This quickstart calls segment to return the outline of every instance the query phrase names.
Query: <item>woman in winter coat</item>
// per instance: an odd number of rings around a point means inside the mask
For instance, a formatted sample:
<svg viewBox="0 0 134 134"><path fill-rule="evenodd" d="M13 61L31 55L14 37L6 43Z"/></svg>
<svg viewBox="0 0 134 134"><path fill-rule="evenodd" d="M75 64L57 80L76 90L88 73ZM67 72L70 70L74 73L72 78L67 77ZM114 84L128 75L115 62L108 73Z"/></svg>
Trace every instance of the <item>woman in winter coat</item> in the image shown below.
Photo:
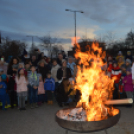
<svg viewBox="0 0 134 134"><path fill-rule="evenodd" d="M25 107L25 98L27 97L27 93L28 89L27 88L28 82L26 76L24 72L24 69L22 68L21 67L18 71L18 75L15 79L17 85L17 89L18 101L18 105L20 110L26 110Z"/></svg>
<svg viewBox="0 0 134 134"><path fill-rule="evenodd" d="M17 105L17 98L16 87L15 78L18 71L18 69L19 59L17 57L13 57L10 62L8 66L7 75L9 75L9 81L7 86L9 87L7 89L10 97L11 103L11 108L15 108L13 107Z"/></svg>
<svg viewBox="0 0 134 134"><path fill-rule="evenodd" d="M57 78L59 81L60 84L61 82L64 78L65 78L69 79L72 75L71 76L71 72L70 68L67 67L67 63L66 60L63 60L62 65L62 67L58 69L57 74Z"/></svg>
<svg viewBox="0 0 134 134"><path fill-rule="evenodd" d="M51 76L55 81L55 89L58 85L57 72L60 67L58 63L57 65L57 60L55 59L54 58L52 63L53 65L51 71Z"/></svg>
<svg viewBox="0 0 134 134"><path fill-rule="evenodd" d="M40 60L38 64L38 73L42 75L43 82L46 78L47 76L47 74L49 71L49 70L44 60Z"/></svg>
<svg viewBox="0 0 134 134"><path fill-rule="evenodd" d="M128 74L124 77L123 81L124 85L124 91L126 92L127 96L127 98L133 98L133 87L132 76L131 69L127 69L126 74Z"/></svg>

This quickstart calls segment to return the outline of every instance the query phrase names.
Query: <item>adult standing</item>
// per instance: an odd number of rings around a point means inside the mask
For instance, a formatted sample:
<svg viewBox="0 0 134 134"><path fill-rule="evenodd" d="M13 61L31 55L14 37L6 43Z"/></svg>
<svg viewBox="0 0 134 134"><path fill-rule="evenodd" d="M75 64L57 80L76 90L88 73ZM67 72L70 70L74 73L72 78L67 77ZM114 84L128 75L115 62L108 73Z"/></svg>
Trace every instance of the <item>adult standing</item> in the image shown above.
<svg viewBox="0 0 134 134"><path fill-rule="evenodd" d="M10 62L8 66L7 73L9 76L8 89L7 87L10 98L11 102L11 108L15 108L14 107L17 103L17 98L16 87L15 78L18 70L18 66L19 60L17 57L13 57Z"/></svg>
<svg viewBox="0 0 134 134"><path fill-rule="evenodd" d="M62 66L63 56L64 55L60 52L61 53L58 53L57 63L61 66Z"/></svg>
<svg viewBox="0 0 134 134"><path fill-rule="evenodd" d="M5 57L3 56L1 56L0 63L0 69L2 69L5 75L6 74L7 76L7 69L8 65L5 61Z"/></svg>
<svg viewBox="0 0 134 134"><path fill-rule="evenodd" d="M132 70L132 75L133 85L134 83L134 61L133 59Z"/></svg>
<svg viewBox="0 0 134 134"><path fill-rule="evenodd" d="M66 57L65 51L62 51L63 59L67 58Z"/></svg>
<svg viewBox="0 0 134 134"><path fill-rule="evenodd" d="M37 62L37 58L34 54L31 58L31 62L33 66L37 67L38 61Z"/></svg>
<svg viewBox="0 0 134 134"><path fill-rule="evenodd" d="M57 78L59 81L60 83L64 78L68 78L69 79L72 75L71 76L71 72L70 68L67 67L67 63L66 60L63 60L62 63L62 67L58 69L57 74Z"/></svg>
<svg viewBox="0 0 134 134"><path fill-rule="evenodd" d="M30 57L25 49L24 50L22 56L22 61L25 63L27 59L30 59Z"/></svg>
<svg viewBox="0 0 134 134"><path fill-rule="evenodd" d="M126 59L130 59L132 63L132 58L133 60L132 56L131 51L127 51Z"/></svg>
<svg viewBox="0 0 134 134"><path fill-rule="evenodd" d="M52 62L50 57L48 57L48 64L47 65L50 72L52 67Z"/></svg>
<svg viewBox="0 0 134 134"><path fill-rule="evenodd" d="M59 64L57 64L57 60L55 59L53 59L52 63L51 76L55 81L55 86L56 88L58 84L57 73L58 69L60 68Z"/></svg>
<svg viewBox="0 0 134 134"><path fill-rule="evenodd" d="M71 74L74 78L76 76L76 72L77 68L76 70L76 65L73 60L73 57L70 56L68 59L67 67L71 70Z"/></svg>
<svg viewBox="0 0 134 134"><path fill-rule="evenodd" d="M45 59L44 61L43 59L39 61L38 66L38 74L39 72L42 76L43 81L44 81L46 77L48 72L49 72L48 66L46 64Z"/></svg>

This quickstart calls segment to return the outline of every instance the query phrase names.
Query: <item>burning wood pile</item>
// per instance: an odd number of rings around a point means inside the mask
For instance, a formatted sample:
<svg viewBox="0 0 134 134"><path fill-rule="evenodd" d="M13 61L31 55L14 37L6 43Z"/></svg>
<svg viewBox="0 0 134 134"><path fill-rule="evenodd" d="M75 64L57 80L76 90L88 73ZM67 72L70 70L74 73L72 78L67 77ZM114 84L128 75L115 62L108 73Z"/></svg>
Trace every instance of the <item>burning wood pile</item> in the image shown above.
<svg viewBox="0 0 134 134"><path fill-rule="evenodd" d="M87 113L90 112L82 107L78 108L75 108L60 110L57 114L58 117L64 120L73 121L87 121ZM95 121L104 120L108 118L118 114L120 112L118 111L120 110L111 108L111 111L108 112L107 110L108 110L107 108L103 107L104 108L101 117L99 116L101 115L95 115L92 117L92 121ZM114 105L125 104L129 104L133 103L133 100L131 99L121 99L123 100L119 99L121 100L110 100L105 102L105 105ZM109 109L110 111L110 108Z"/></svg>
<svg viewBox="0 0 134 134"><path fill-rule="evenodd" d="M110 117L117 115L119 112L119 110L112 107L111 104L123 103L127 103L133 101L131 100L127 100L119 102L117 100L115 101L111 101L114 88L114 81L116 78L111 79L107 76L105 71L102 71L101 67L105 65L103 61L104 60L106 56L104 51L103 53L102 50L97 43L93 43L91 47L89 47L87 52L81 52L80 48L78 44L76 46L76 52L75 57L76 59L80 59L80 61L83 66L84 67L78 66L78 67L76 79L75 89L80 91L81 93L81 97L77 104L76 108L64 110L60 110L57 114L58 117L65 120L76 121L99 121L108 119Z"/></svg>

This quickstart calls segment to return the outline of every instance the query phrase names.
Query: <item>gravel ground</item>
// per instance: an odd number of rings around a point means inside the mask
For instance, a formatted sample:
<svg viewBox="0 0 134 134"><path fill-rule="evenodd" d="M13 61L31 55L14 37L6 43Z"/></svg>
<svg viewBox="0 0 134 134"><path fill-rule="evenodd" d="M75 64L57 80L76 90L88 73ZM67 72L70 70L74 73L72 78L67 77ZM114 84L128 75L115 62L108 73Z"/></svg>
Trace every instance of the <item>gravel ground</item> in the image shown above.
<svg viewBox="0 0 134 134"><path fill-rule="evenodd" d="M65 130L63 128L59 127L57 123L55 121L55 113L60 109L57 104L51 105L44 104L38 108L34 109L30 109L30 108L28 105L26 111L20 111L16 108L14 109L9 109L6 111L4 111L0 110L0 134L65 134ZM108 129L108 134L134 134L134 105L132 108L120 107L119 108L121 111L121 117L119 123L117 124L113 127ZM105 134L105 132L103 131L99 131L92 134ZM67 134L77 134L74 132L70 132Z"/></svg>

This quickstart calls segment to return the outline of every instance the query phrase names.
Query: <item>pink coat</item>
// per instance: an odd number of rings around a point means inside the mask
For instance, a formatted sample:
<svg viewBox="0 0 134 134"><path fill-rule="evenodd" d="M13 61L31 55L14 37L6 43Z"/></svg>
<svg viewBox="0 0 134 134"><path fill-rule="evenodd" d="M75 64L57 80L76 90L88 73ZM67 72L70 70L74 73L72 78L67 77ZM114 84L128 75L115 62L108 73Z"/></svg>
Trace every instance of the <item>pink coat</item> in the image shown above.
<svg viewBox="0 0 134 134"><path fill-rule="evenodd" d="M24 76L20 76L19 80L17 76L15 79L17 86L17 92L20 93L20 92L27 91L29 89L27 87L28 83L25 77Z"/></svg>
<svg viewBox="0 0 134 134"><path fill-rule="evenodd" d="M45 94L44 86L44 82L42 80L40 83L39 81L38 91L38 95L43 94Z"/></svg>
<svg viewBox="0 0 134 134"><path fill-rule="evenodd" d="M132 78L132 74L129 75L124 77L123 81L124 85L124 91L129 91L133 92L133 87ZM125 82L126 82L126 83L125 84Z"/></svg>

